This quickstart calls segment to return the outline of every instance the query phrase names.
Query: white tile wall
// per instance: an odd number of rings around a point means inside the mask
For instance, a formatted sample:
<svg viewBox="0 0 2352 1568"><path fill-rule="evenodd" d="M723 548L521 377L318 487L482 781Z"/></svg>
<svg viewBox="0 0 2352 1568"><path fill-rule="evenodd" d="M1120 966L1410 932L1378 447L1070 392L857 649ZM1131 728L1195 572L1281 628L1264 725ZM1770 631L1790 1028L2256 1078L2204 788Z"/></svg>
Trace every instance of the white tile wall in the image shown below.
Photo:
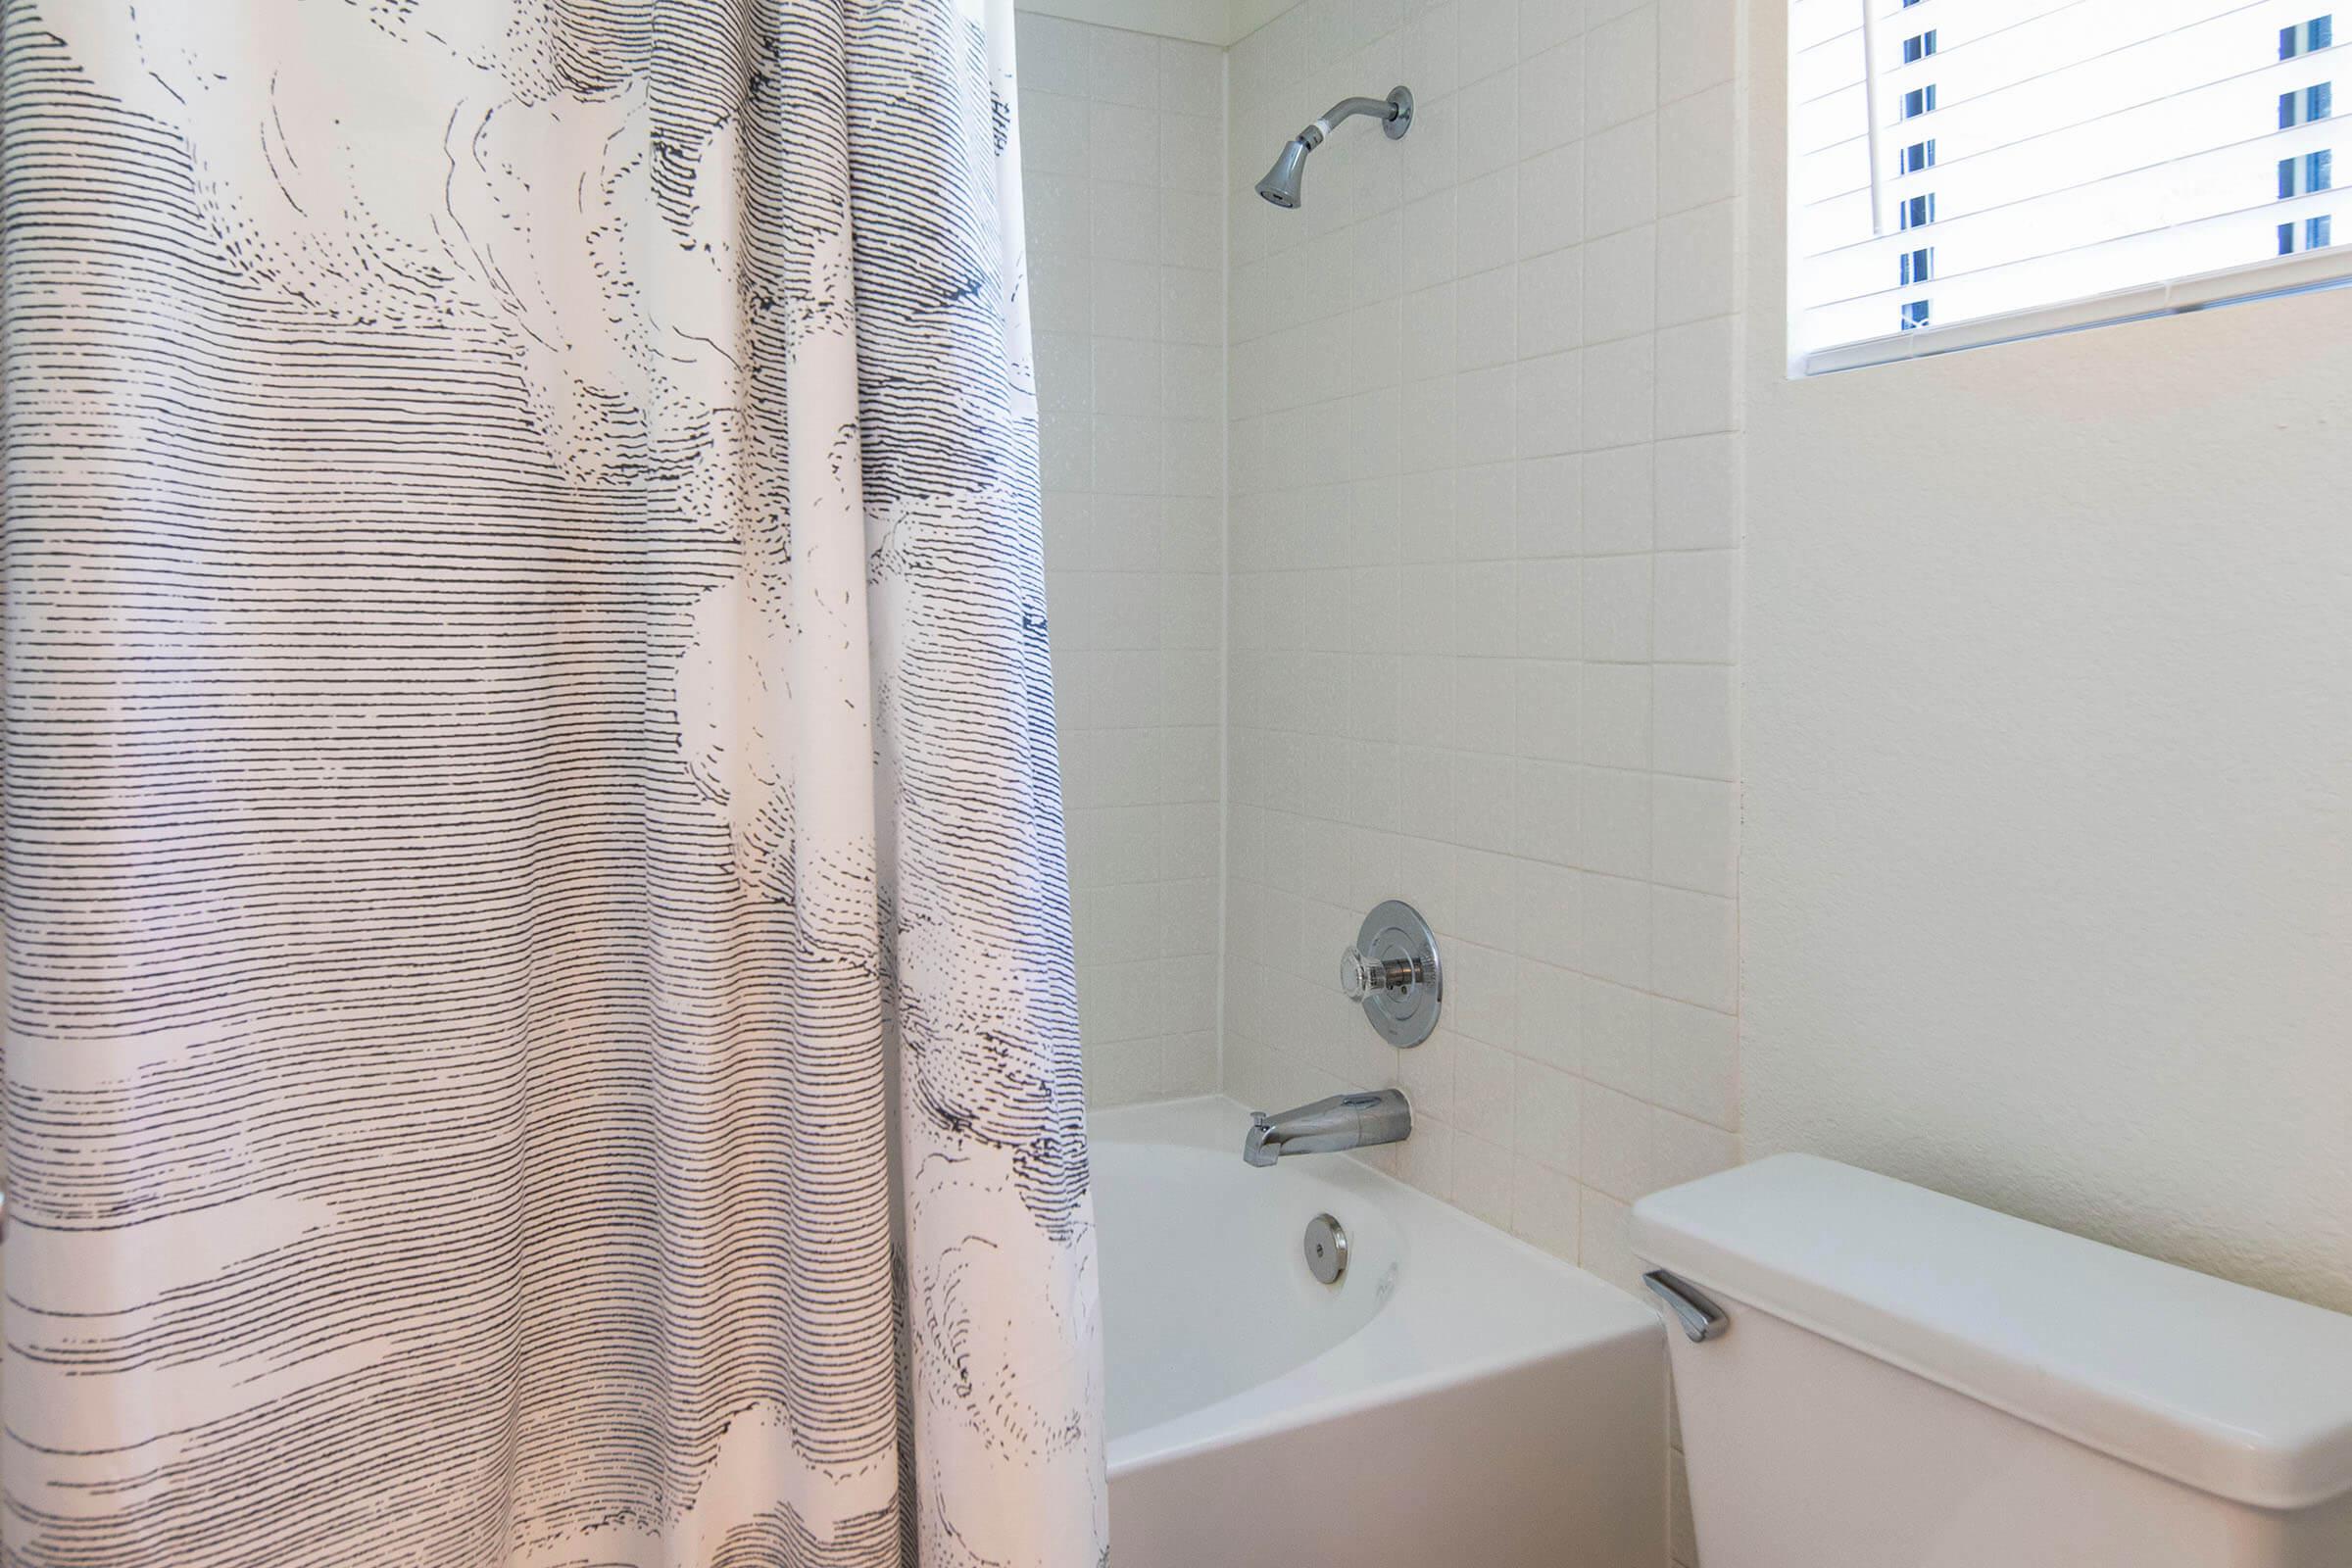
<svg viewBox="0 0 2352 1568"><path fill-rule="evenodd" d="M1253 1104L1290 1103L1343 1088L1400 1082L1415 1099L1416 1134L1385 1159L1401 1177L1639 1293L1624 1224L1632 1200L1738 1158L1737 959L1738 235L1731 0L1307 0L1230 51L1229 859L1223 1084ZM1449 963L1444 1027L1409 1054L1386 1048L1336 991L1336 956L1372 903L1408 899L1438 927ZM1302 209L1282 214L1252 196L1253 179L1284 139L1330 101L1400 80L1416 91L1417 122L1400 144L1351 122L1309 160ZM1677 1454L1675 1560L1696 1562Z"/></svg>
<svg viewBox="0 0 2352 1568"><path fill-rule="evenodd" d="M1222 50L1025 13L1016 33L1032 311L1040 392L1049 589L1078 947L1082 1032L1091 1099L1104 1103L1204 1091L1218 1084L1216 956L1219 950L1224 603L1224 67Z"/></svg>
<svg viewBox="0 0 2352 1568"><path fill-rule="evenodd" d="M1632 1200L1736 1158L1737 766L1737 160L1730 0L1307 0L1232 50L1227 197L1230 243L1229 752L1225 1086L1251 1102L1288 1102L1345 1087L1402 1082L1416 1098L1417 1131L1392 1161L1405 1178L1631 1287L1623 1224ZM1450 960L1445 1027L1411 1054L1385 1048L1336 990L1336 957L1367 906L1385 896L1413 901L1437 925ZM1252 180L1285 138L1332 100L1402 80L1417 93L1417 122L1399 144L1350 122L1308 162L1303 208L1284 214L1254 199Z"/></svg>
<svg viewBox="0 0 2352 1568"><path fill-rule="evenodd" d="M1214 1087L1262 1105L1396 1082L1415 1098L1415 1137L1377 1157L1410 1182L1635 1290L1623 1223L1633 1200L1737 1158L1739 234L1733 0L1305 0L1226 53L1029 16L1019 37L1055 631L1091 1091L1105 1102ZM1449 960L1446 1026L1410 1054L1384 1047L1335 988L1336 956L1373 902L1411 900L1438 927ZM1302 209L1278 213L1250 189L1281 143L1328 103L1404 80L1417 94L1417 122L1400 143L1352 122L1308 161ZM1677 1455L1676 1560L1694 1563Z"/></svg>

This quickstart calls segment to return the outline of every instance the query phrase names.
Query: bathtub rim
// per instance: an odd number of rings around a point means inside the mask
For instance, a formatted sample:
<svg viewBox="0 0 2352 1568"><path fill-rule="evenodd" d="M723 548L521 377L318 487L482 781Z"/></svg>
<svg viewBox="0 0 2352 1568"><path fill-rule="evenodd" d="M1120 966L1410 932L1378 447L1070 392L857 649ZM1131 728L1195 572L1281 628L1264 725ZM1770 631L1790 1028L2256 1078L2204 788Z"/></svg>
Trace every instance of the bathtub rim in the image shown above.
<svg viewBox="0 0 2352 1568"><path fill-rule="evenodd" d="M1535 1364L1626 1340L1655 1340L1663 1378L1664 1326L1655 1308L1607 1282L1348 1154L1308 1155L1318 1176L1382 1208L1402 1232L1415 1266L1369 1321L1310 1359L1253 1387L1107 1441L1108 1470L1113 1477L1502 1376ZM1228 1152L1237 1164L1250 1110L1221 1094L1133 1103L1089 1111L1089 1141ZM1445 1334L1450 1318L1452 1341L1478 1348L1431 1360L1425 1336ZM1490 1289L1499 1284L1547 1296L1546 1310L1502 1298ZM1446 1265L1465 1258L1494 1265L1478 1276Z"/></svg>

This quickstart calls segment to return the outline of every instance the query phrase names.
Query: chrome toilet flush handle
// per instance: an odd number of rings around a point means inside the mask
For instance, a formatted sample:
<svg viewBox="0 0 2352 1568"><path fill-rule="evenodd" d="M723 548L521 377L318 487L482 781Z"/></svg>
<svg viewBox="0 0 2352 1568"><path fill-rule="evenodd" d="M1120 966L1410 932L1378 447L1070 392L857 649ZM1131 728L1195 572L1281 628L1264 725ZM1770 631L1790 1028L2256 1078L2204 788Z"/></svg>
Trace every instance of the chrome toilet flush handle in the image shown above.
<svg viewBox="0 0 2352 1568"><path fill-rule="evenodd" d="M1673 1313L1687 1337L1692 1344L1702 1344L1722 1336L1730 1326L1728 1316L1720 1306L1694 1286L1668 1271L1651 1270L1642 1276L1642 1282Z"/></svg>

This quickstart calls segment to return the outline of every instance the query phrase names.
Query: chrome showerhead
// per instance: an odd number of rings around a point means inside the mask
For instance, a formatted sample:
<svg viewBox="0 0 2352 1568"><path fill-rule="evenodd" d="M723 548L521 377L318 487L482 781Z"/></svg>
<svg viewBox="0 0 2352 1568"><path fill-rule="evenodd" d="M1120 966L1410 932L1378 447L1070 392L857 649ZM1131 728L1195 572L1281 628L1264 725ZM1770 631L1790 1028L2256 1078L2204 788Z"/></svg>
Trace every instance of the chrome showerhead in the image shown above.
<svg viewBox="0 0 2352 1568"><path fill-rule="evenodd" d="M1267 173L1256 185L1256 192L1269 203L1288 210L1299 206L1304 162L1308 154L1320 146L1333 127L1346 119L1359 115L1377 116L1383 121L1385 133L1392 139L1401 138L1410 127L1413 111L1412 94L1400 84L1385 99L1350 98L1335 106L1285 145Z"/></svg>
<svg viewBox="0 0 2352 1568"><path fill-rule="evenodd" d="M1301 176L1305 160L1312 147L1302 136L1294 138L1284 146L1270 170L1257 184L1256 191L1262 198L1280 208L1295 209L1299 205Z"/></svg>

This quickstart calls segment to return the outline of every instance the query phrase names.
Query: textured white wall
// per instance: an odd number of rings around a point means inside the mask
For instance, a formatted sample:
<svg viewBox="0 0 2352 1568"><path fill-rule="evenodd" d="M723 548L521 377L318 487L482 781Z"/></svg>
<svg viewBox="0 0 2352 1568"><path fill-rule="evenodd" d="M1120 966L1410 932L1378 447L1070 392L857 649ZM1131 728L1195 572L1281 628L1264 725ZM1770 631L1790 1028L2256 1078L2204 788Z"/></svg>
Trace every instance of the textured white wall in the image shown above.
<svg viewBox="0 0 2352 1568"><path fill-rule="evenodd" d="M1047 564L1079 968L1081 1024L1090 1098L1100 1103L1207 1091L1218 1083L1214 967L1219 945L1223 516L1223 54L1214 47L1024 13L1016 31L1028 249L1041 413Z"/></svg>
<svg viewBox="0 0 2352 1568"><path fill-rule="evenodd" d="M2352 293L2292 298L1798 382L1782 377L1783 228L1782 15L1779 0L1750 0L1753 162L1743 760L1743 1119L1749 1156L1797 1148L1840 1157L2098 1238L2340 1308L2352 1308Z"/></svg>

